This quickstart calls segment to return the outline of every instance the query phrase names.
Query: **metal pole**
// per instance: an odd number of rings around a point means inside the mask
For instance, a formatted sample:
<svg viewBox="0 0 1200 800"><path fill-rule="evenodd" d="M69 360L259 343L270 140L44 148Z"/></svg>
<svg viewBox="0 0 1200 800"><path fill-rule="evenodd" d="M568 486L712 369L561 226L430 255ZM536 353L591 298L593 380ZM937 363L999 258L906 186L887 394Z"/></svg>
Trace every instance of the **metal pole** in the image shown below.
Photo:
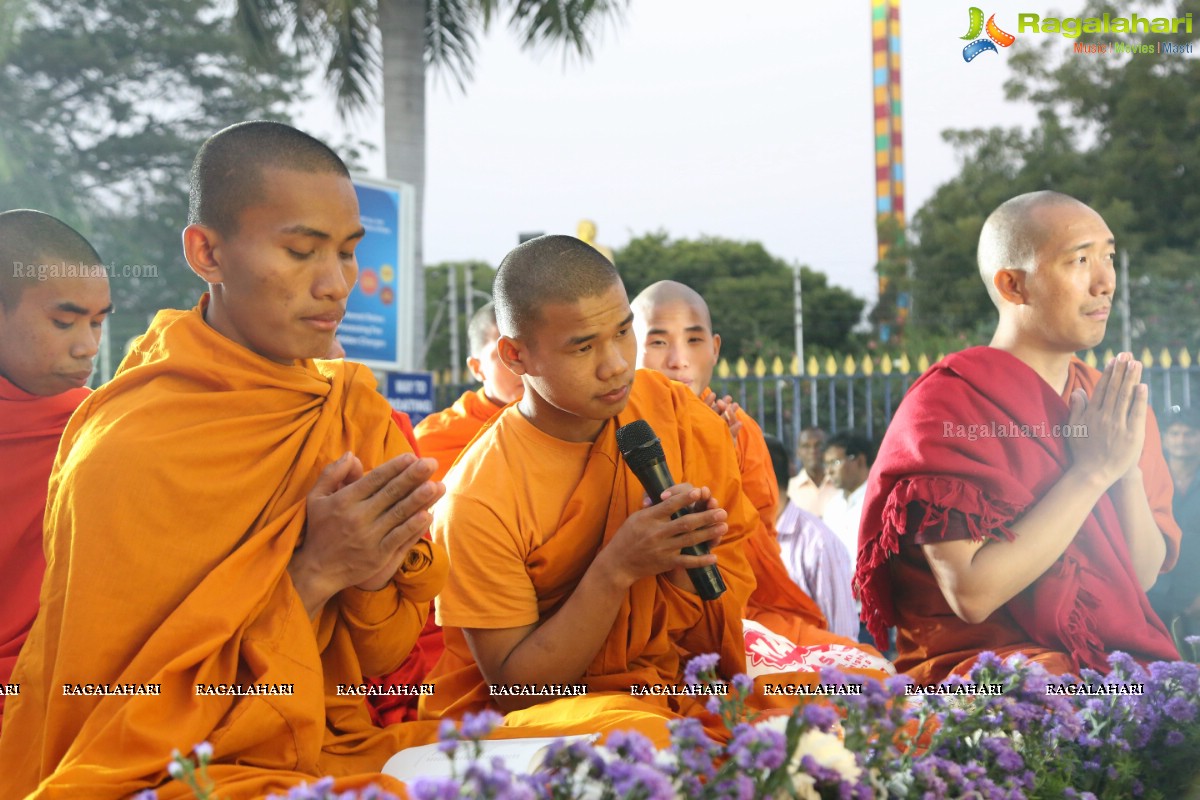
<svg viewBox="0 0 1200 800"><path fill-rule="evenodd" d="M1131 336L1129 273L1129 261L1127 249L1120 252L1120 276L1119 303L1122 321L1122 339L1121 352L1132 352Z"/></svg>
<svg viewBox="0 0 1200 800"><path fill-rule="evenodd" d="M474 312L473 305L474 290L473 287L473 267L470 263L464 266L464 306L465 318L469 324Z"/></svg>
<svg viewBox="0 0 1200 800"><path fill-rule="evenodd" d="M803 374L804 366L803 319L801 265L797 263L794 265L794 325L795 349L801 373Z"/></svg>
<svg viewBox="0 0 1200 800"><path fill-rule="evenodd" d="M456 385L460 383L461 356L460 349L458 315L457 288L457 273L454 262L447 265L448 275L448 296L450 336L450 355L452 383Z"/></svg>

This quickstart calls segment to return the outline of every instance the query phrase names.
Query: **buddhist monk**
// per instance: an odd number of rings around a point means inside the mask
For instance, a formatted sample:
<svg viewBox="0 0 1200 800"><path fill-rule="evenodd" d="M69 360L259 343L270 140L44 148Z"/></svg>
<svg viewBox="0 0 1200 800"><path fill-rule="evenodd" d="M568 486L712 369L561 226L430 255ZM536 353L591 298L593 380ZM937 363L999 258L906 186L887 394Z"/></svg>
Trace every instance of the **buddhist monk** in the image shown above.
<svg viewBox="0 0 1200 800"><path fill-rule="evenodd" d="M1170 637L1148 602L1145 590L1177 559L1180 531L1171 515L1171 484L1138 361L1123 353L1098 372L1072 355L1102 342L1115 291L1114 236L1099 214L1073 197L1043 190L1003 202L985 221L978 248L979 270L1000 317L991 344L948 356L915 381L888 430L870 476L861 527L856 578L866 620L876 641L884 641L886 627L897 625L898 667L923 683L966 672L980 651L1025 655L1057 673L1107 669L1106 656L1120 649L1143 661L1179 658Z"/></svg>
<svg viewBox="0 0 1200 800"><path fill-rule="evenodd" d="M42 528L50 472L67 419L90 392L85 386L91 375L103 324L112 308L105 268L93 247L78 232L51 216L34 210L15 210L0 214L0 460L5 466L0 473L0 496L4 497L0 523L0 685L8 685L13 666L37 614L39 593L45 568ZM0 724L6 697L0 691Z"/></svg>
<svg viewBox="0 0 1200 800"><path fill-rule="evenodd" d="M440 465L433 478L441 480L462 451L484 425L506 405L520 398L523 388L521 378L509 370L499 359L497 346L499 335L497 330L494 304L489 302L475 312L468 325L469 355L467 365L472 376L483 385L480 389L465 392L451 407L426 417L418 423L415 431L422 453L437 460Z"/></svg>
<svg viewBox="0 0 1200 800"><path fill-rule="evenodd" d="M633 301L635 331L638 342L638 365L659 372L683 384L720 414L733 432L744 491L755 507L760 521L746 539L746 554L756 578L756 587L749 600L745 615L798 644L848 640L828 632L825 618L818 605L791 578L783 562L775 528L779 492L769 452L761 429L752 417L734 404L730 398L718 398L709 386L720 353L721 336L713 332L709 308L703 297L686 285L673 281L659 281L644 289Z"/></svg>
<svg viewBox="0 0 1200 800"><path fill-rule="evenodd" d="M573 236L546 236L521 244L501 262L494 289L501 361L525 383L522 399L504 409L468 448L447 476L447 497L435 509L434 539L445 544L451 560L450 577L437 603L447 651L430 676L437 692L421 699L421 714L436 717L489 707L506 711L505 725L563 733L636 728L662 745L668 740L664 722L682 715L699 715L717 736L720 723L705 714L703 697L662 694L660 687L676 687L691 656L718 653L720 674L728 678L747 669L741 614L755 583L740 542L760 525L756 510L743 493L734 444L726 424L688 389L651 371L636 369L633 315L622 284L610 261ZM646 420L661 441L674 485L653 505L617 450L616 429L635 420ZM716 600L701 600L685 569L717 566L728 588ZM706 541L713 547L708 555L683 555L681 548ZM555 697L553 692L580 685L588 690L584 697ZM672 515L687 507L694 511L672 521Z"/></svg>
<svg viewBox="0 0 1200 800"><path fill-rule="evenodd" d="M216 796L255 798L330 774L346 788L380 779L376 772L414 733L407 726L374 727L362 696L338 689L395 669L427 619L428 602L443 584L447 564L441 548L421 539L443 486L429 480L435 464L412 456L367 368L325 359L357 275L355 248L364 233L353 187L344 163L324 144L280 122L247 122L220 131L201 146L192 169L189 222L183 234L184 258L209 289L193 310L161 312L124 360L112 381L85 400L66 427L49 485L45 533L48 564L39 615L13 674L22 694L10 700L0 744L0 766L8 796L119 798L156 786L161 798L191 797L191 791L166 775L171 752L210 742Z"/></svg>

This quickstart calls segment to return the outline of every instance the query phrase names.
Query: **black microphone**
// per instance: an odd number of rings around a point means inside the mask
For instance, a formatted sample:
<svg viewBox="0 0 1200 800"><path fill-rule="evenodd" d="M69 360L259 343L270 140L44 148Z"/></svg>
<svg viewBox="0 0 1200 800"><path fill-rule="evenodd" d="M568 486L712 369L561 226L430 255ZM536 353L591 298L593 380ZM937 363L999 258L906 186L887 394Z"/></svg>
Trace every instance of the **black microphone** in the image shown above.
<svg viewBox="0 0 1200 800"><path fill-rule="evenodd" d="M662 444L647 422L643 420L636 420L617 429L616 438L621 453L628 466L641 483L654 504L660 503L662 494L675 483L670 474ZM706 601L715 600L723 594L726 587L718 568L714 565L686 570L699 596ZM682 548L682 554L695 556L706 555L711 551L708 542ZM689 507L673 513L672 520L692 512Z"/></svg>

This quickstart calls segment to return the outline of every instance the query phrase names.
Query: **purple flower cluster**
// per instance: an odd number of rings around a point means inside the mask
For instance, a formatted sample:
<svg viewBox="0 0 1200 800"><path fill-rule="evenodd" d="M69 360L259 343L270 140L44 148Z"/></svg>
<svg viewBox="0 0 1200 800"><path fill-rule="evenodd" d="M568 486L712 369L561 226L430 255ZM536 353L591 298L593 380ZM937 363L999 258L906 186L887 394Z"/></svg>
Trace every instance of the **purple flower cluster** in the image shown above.
<svg viewBox="0 0 1200 800"><path fill-rule="evenodd" d="M747 705L754 684L746 675L733 678L729 697L717 698L710 709L727 727L719 742L698 718L670 721L671 746L662 752L640 733L612 732L604 745L557 742L535 775L516 774L498 759L484 764L476 743L501 723L500 715L488 712L440 727L440 748L459 766L464 752L475 757L448 780L419 780L409 787L414 800L579 800L587 798L734 800L780 797L861 800L969 797L990 800L1114 800L1187 797L1200 782L1200 666L1184 662L1141 665L1124 653L1113 653L1107 676L1085 669L1077 676L1049 676L1041 666L1018 657L1004 661L986 652L967 676L947 679L948 687L998 687L999 691L907 695L908 677L863 682L862 692L798 705L790 715L754 719ZM283 800L387 800L391 796L377 789L334 794L332 778L295 788ZM683 680L691 685L716 680L717 655L702 655L688 662ZM1049 690L1060 682L1108 688L1071 695ZM822 670L819 680L830 685L850 682L838 671Z"/></svg>

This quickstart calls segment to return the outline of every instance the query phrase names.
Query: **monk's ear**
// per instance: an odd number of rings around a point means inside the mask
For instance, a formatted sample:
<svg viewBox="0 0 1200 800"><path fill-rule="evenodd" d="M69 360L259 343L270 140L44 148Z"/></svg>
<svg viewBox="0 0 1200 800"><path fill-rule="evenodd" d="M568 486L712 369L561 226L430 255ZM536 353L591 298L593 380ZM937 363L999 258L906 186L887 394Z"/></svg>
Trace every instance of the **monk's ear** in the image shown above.
<svg viewBox="0 0 1200 800"><path fill-rule="evenodd" d="M485 379L481 369L481 359L471 356L466 360L466 364L471 375L478 382L483 383Z"/></svg>
<svg viewBox="0 0 1200 800"><path fill-rule="evenodd" d="M215 229L201 224L190 224L184 230L182 236L185 259L194 273L208 284L219 284L224 282L217 251L220 244L220 235Z"/></svg>
<svg viewBox="0 0 1200 800"><path fill-rule="evenodd" d="M497 353L500 359L514 374L519 375L527 374L528 370L523 360L528 352L518 340L508 336L501 336L497 342Z"/></svg>
<svg viewBox="0 0 1200 800"><path fill-rule="evenodd" d="M720 356L721 340L721 336L718 334L713 334L712 338L713 342L714 360L719 360Z"/></svg>
<svg viewBox="0 0 1200 800"><path fill-rule="evenodd" d="M1012 269L1001 269L996 271L992 282L998 297L1008 303L1015 305L1022 305L1027 304L1025 284L1028 273L1024 270Z"/></svg>

